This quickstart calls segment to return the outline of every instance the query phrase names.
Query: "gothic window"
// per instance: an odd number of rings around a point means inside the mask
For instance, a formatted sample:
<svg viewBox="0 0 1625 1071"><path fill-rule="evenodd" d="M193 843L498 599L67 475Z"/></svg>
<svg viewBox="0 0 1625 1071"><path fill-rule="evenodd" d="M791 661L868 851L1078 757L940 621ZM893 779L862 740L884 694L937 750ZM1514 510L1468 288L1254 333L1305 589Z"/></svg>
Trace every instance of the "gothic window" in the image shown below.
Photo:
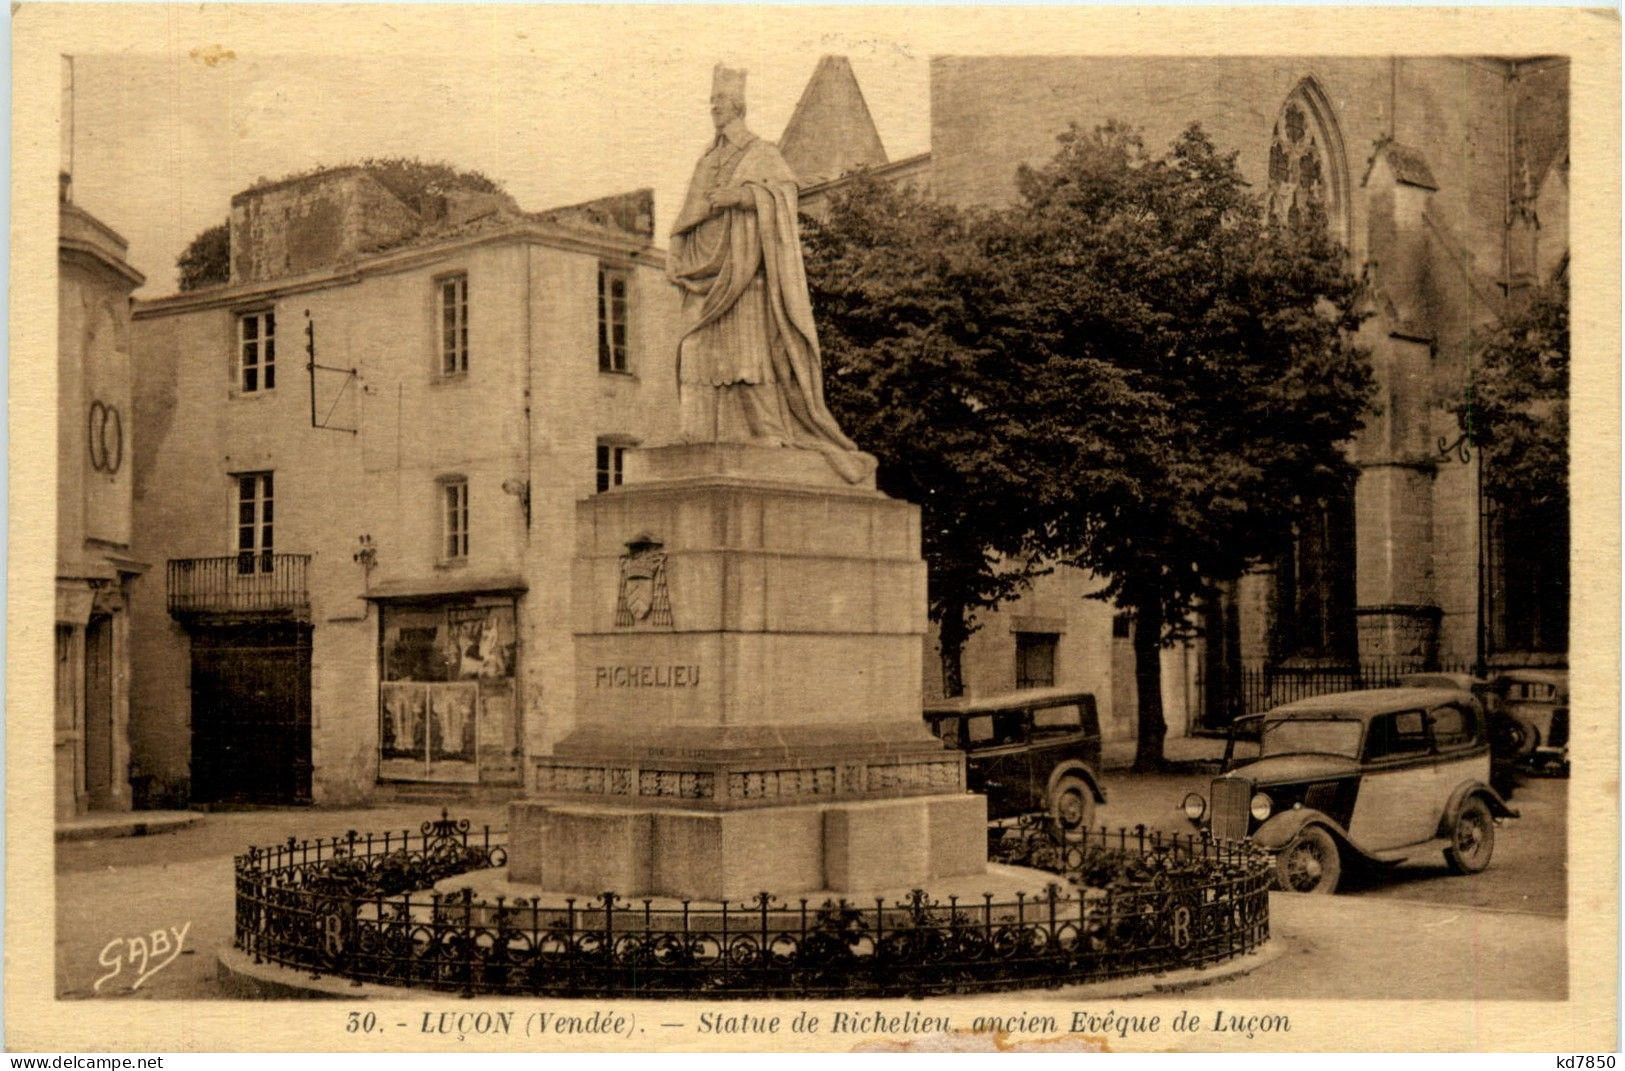
<svg viewBox="0 0 1625 1071"><path fill-rule="evenodd" d="M1337 238L1345 237L1342 216L1344 169L1340 139L1336 132L1328 103L1316 84L1307 78L1288 98L1272 131L1269 161L1268 211L1271 219L1294 228L1315 225L1332 227Z"/></svg>
<svg viewBox="0 0 1625 1071"><path fill-rule="evenodd" d="M1569 555L1569 523L1567 503L1552 506L1498 506L1489 514L1489 653L1561 653L1568 649Z"/></svg>
<svg viewBox="0 0 1625 1071"><path fill-rule="evenodd" d="M1355 607L1354 515L1352 494L1341 494L1319 503L1307 504L1301 513L1290 545L1277 565L1274 649L1277 658L1348 662L1356 658Z"/></svg>

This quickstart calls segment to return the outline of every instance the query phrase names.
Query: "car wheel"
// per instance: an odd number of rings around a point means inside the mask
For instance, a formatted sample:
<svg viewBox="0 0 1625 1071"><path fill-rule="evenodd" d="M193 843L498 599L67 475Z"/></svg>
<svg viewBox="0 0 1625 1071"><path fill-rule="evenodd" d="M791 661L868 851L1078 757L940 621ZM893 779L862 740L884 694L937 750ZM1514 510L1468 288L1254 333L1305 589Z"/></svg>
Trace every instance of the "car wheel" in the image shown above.
<svg viewBox="0 0 1625 1071"><path fill-rule="evenodd" d="M1066 776L1058 782L1051 796L1050 809L1051 819L1060 830L1067 832L1075 832L1088 829L1093 823L1095 804L1094 796L1088 784L1077 776Z"/></svg>
<svg viewBox="0 0 1625 1071"><path fill-rule="evenodd" d="M1527 758L1535 749L1539 743L1540 735L1536 727L1529 723L1514 718L1508 720L1504 730L1507 753L1519 759Z"/></svg>
<svg viewBox="0 0 1625 1071"><path fill-rule="evenodd" d="M1335 891L1341 872L1341 860L1337 845L1329 833L1318 826L1307 826L1283 849L1275 856L1276 884L1281 890L1301 893L1330 894Z"/></svg>
<svg viewBox="0 0 1625 1071"><path fill-rule="evenodd" d="M1480 872L1488 866L1493 853L1495 833L1494 821L1487 806L1481 799L1473 798L1464 805L1452 829L1451 844L1444 852L1447 864L1458 874L1471 874Z"/></svg>

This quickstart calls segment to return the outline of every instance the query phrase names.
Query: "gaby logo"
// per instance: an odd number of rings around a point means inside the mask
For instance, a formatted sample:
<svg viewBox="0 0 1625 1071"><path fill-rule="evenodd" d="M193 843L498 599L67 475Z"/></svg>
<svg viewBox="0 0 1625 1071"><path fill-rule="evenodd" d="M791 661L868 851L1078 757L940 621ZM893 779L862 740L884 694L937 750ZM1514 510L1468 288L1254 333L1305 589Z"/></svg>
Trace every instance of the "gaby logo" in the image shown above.
<svg viewBox="0 0 1625 1071"><path fill-rule="evenodd" d="M155 930L150 933L111 939L101 951L97 961L109 970L97 979L93 986L93 992L100 992L104 984L116 978L127 968L135 975L130 990L139 989L149 978L174 961L183 951L185 938L192 924L189 920L182 926Z"/></svg>

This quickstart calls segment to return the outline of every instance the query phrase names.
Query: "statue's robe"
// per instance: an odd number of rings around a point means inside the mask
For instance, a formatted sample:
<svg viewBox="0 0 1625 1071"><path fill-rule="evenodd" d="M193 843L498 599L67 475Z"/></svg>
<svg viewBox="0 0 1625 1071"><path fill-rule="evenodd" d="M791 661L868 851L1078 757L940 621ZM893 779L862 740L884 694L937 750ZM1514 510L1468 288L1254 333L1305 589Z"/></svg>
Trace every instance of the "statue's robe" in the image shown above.
<svg viewBox="0 0 1625 1071"><path fill-rule="evenodd" d="M684 291L685 331L679 343L678 374L681 390L754 386L765 415L768 435L782 437L786 445L821 450L846 480L858 480L869 470L854 444L842 432L824 402L820 356L802 258L796 209L797 181L775 146L739 127L724 131L698 164L671 239L667 273ZM706 194L725 187L742 187L751 199L752 206L711 209Z"/></svg>

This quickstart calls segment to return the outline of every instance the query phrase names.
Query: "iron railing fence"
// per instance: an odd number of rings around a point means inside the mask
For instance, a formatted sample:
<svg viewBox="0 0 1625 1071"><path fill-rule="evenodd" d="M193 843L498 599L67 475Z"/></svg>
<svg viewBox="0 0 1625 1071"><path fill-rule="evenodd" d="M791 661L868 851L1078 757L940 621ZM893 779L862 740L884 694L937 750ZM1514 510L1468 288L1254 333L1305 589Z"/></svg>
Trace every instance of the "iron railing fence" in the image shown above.
<svg viewBox="0 0 1625 1071"><path fill-rule="evenodd" d="M172 559L167 562L168 613L172 614L307 613L309 609L307 578L310 555L261 552L244 552L239 554L217 557Z"/></svg>
<svg viewBox="0 0 1625 1071"><path fill-rule="evenodd" d="M764 892L746 902L661 904L606 893L590 898L480 900L467 888L451 894L419 891L458 872L506 863L506 851L488 827L478 832L444 816L416 833L355 835L254 849L236 859L236 946L259 962L367 983L479 994L704 998L919 995L1051 986L1215 964L1255 950L1268 938L1269 861L1253 846L1137 830L1098 830L1061 839L1033 825L999 832L997 857L1052 869L1061 879L1036 896L933 899L921 890L896 900L786 901Z"/></svg>
<svg viewBox="0 0 1625 1071"><path fill-rule="evenodd" d="M1339 667L1293 667L1262 663L1243 664L1240 676L1242 714L1260 713L1289 702L1337 692L1397 686L1404 675L1425 672L1469 674L1473 670L1469 663L1429 663L1418 659L1362 660L1357 666Z"/></svg>

